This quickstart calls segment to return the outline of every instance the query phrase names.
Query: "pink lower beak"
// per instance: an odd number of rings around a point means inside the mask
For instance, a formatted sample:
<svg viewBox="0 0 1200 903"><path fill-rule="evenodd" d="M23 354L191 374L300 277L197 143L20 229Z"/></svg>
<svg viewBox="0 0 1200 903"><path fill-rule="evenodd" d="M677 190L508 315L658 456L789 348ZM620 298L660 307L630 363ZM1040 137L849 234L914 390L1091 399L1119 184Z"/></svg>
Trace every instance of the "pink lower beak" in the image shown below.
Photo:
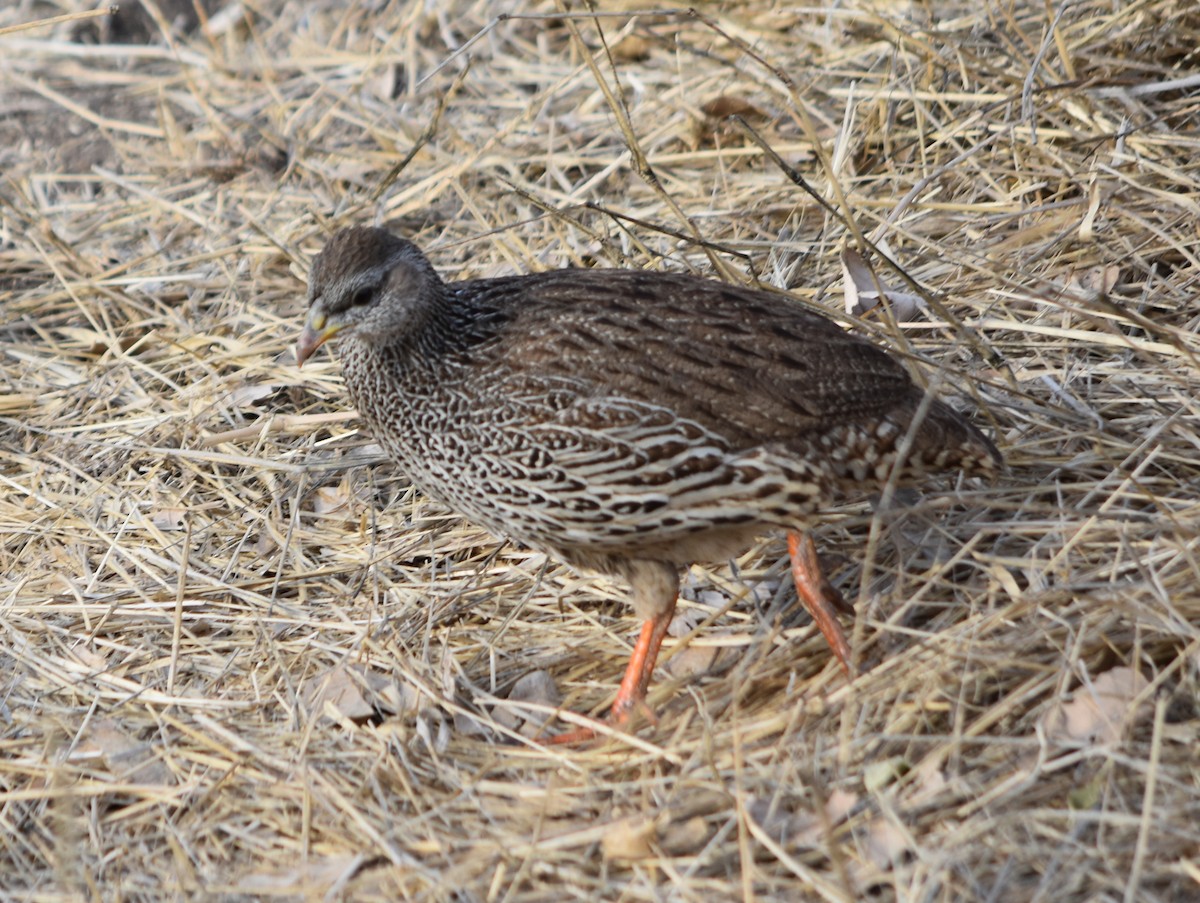
<svg viewBox="0 0 1200 903"><path fill-rule="evenodd" d="M310 314L306 323L295 345L295 355L298 365L302 366L315 351L338 332L338 328L327 326L324 316L314 312Z"/></svg>

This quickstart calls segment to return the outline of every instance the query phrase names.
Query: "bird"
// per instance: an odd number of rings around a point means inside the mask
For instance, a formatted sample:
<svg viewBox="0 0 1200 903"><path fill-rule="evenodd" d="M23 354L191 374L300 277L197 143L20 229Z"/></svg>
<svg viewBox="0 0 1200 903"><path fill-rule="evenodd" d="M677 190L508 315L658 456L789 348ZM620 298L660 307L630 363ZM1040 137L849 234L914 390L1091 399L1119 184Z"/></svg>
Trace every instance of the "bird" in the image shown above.
<svg viewBox="0 0 1200 903"><path fill-rule="evenodd" d="M300 366L321 346L334 338L350 400L376 440L421 492L495 534L580 568L625 581L642 627L606 720L611 729L630 730L637 711L655 720L645 698L677 601L681 572L695 562L728 561L769 530L785 531L796 592L848 675L855 674L850 647L837 614L854 612L822 572L810 531L829 504L879 491L895 470L901 486L942 470L992 478L1004 464L997 446L956 409L925 392L891 353L780 292L739 286L692 275L619 268L567 268L522 275L445 282L418 245L383 228L355 226L334 232L309 268L307 317L294 349ZM577 743L597 736L597 727L581 727L545 738L547 743Z"/></svg>

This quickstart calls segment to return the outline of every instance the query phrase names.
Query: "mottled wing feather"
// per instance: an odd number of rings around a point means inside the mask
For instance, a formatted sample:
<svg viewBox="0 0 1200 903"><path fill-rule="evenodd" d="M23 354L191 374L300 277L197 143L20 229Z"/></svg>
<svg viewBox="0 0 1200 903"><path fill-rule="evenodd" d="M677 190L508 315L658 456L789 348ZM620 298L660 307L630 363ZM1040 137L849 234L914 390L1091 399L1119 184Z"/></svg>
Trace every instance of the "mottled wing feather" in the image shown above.
<svg viewBox="0 0 1200 903"><path fill-rule="evenodd" d="M878 418L917 391L904 369L879 349L787 299L690 278L633 271L577 270L548 273L533 278L454 284L502 308L506 321L495 341L477 350L492 369L576 378L590 382L598 395L659 405L722 436L736 447L747 448L771 442L791 442L848 420Z"/></svg>

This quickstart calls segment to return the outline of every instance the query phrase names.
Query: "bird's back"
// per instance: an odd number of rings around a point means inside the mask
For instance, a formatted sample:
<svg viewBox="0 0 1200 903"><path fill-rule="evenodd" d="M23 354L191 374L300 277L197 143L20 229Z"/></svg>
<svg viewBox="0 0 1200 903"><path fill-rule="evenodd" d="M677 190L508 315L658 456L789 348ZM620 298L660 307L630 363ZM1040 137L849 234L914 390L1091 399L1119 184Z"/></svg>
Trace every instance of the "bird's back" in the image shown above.
<svg viewBox="0 0 1200 903"><path fill-rule="evenodd" d="M480 370L580 381L598 398L619 398L662 407L722 437L735 450L777 443L802 449L852 425L873 425L890 414L916 413L924 393L890 354L784 296L687 276L634 270L557 270L531 276L451 283L449 289L464 308L485 314L491 339L472 350ZM962 463L986 469L1000 458L993 445L951 409L938 402L929 405L927 428L917 430L912 440L916 454L937 453L954 444L977 445ZM958 461L946 459L941 466L958 466Z"/></svg>

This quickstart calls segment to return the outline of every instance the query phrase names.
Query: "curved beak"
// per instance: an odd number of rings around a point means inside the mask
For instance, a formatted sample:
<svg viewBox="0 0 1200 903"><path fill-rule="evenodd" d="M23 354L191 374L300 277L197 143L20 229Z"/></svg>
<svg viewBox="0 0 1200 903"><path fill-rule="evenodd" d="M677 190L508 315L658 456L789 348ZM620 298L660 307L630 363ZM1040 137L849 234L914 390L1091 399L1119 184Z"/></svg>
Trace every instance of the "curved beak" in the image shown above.
<svg viewBox="0 0 1200 903"><path fill-rule="evenodd" d="M295 344L295 355L298 365L302 366L309 357L323 344L338 333L342 327L327 324L325 314L313 308L309 313L307 320L303 329Z"/></svg>

